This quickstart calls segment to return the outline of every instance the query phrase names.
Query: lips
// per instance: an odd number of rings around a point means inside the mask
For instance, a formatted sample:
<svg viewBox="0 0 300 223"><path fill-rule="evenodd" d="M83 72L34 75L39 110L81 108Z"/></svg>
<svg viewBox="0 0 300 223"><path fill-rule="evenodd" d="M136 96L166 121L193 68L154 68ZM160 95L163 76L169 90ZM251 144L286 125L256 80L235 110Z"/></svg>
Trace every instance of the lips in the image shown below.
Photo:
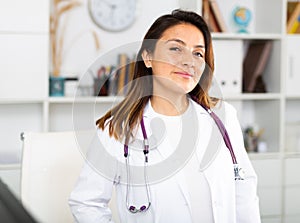
<svg viewBox="0 0 300 223"><path fill-rule="evenodd" d="M175 72L175 74L179 75L185 78L191 78L194 76L192 74L185 72Z"/></svg>

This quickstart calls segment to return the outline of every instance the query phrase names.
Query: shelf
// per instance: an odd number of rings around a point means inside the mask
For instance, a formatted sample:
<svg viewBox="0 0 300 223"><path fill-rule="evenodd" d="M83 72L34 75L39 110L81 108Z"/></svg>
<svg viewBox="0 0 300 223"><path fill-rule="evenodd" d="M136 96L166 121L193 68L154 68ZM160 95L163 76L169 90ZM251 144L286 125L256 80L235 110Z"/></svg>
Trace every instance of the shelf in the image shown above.
<svg viewBox="0 0 300 223"><path fill-rule="evenodd" d="M285 158L300 158L300 151L298 152L294 151L296 152L285 152L284 157Z"/></svg>
<svg viewBox="0 0 300 223"><path fill-rule="evenodd" d="M296 34L286 34L287 37L295 37L299 38L300 36L300 34L298 33Z"/></svg>
<svg viewBox="0 0 300 223"><path fill-rule="evenodd" d="M296 100L294 99L299 100L300 98L300 94L298 95L289 95L285 96L287 100L291 99L289 100Z"/></svg>
<svg viewBox="0 0 300 223"><path fill-rule="evenodd" d="M242 34L236 33L212 33L212 38L218 40L216 39L227 40L250 40L255 39L259 40L259 39L263 40L266 39L279 40L283 37L282 36L281 34L270 34L266 33L258 34L248 34L240 33Z"/></svg>
<svg viewBox="0 0 300 223"><path fill-rule="evenodd" d="M0 164L0 170L19 170L21 168L21 164L19 163L15 163L17 164Z"/></svg>
<svg viewBox="0 0 300 223"><path fill-rule="evenodd" d="M6 105L4 104L27 104L38 103L42 103L46 100L42 98L23 99L21 98L7 98L3 99L4 98L0 99L0 105L2 104Z"/></svg>
<svg viewBox="0 0 300 223"><path fill-rule="evenodd" d="M42 31L6 31L0 30L0 35L18 35L22 34L23 36L23 34L30 35L47 35L48 37L49 33L50 32Z"/></svg>
<svg viewBox="0 0 300 223"><path fill-rule="evenodd" d="M122 96L101 96L99 97L76 97L78 98L70 97L49 97L48 99L49 103L58 103L56 104L63 103L74 103L74 101L78 102L79 103L91 103L95 102L108 103L119 102L125 98ZM279 100L281 97L280 93L242 93L240 94L224 95L224 99L227 100Z"/></svg>
<svg viewBox="0 0 300 223"><path fill-rule="evenodd" d="M73 103L75 100L75 98L73 97L50 97L46 100L50 103L54 103L61 104L68 103L66 104ZM88 97L84 99L86 100L84 101L88 102L92 102L95 100L91 100L94 98L90 97ZM81 100L81 98L79 98L77 99L76 97L76 100Z"/></svg>
<svg viewBox="0 0 300 223"><path fill-rule="evenodd" d="M281 98L281 94L279 93L242 93L240 94L224 95L224 99L227 100L279 100Z"/></svg>
<svg viewBox="0 0 300 223"><path fill-rule="evenodd" d="M48 99L49 103L55 104L55 103L57 104L62 103L60 104L69 103L75 103L73 102L80 103L95 103L93 102L108 103L119 102L125 97L117 96L102 96L98 97L75 97L49 97Z"/></svg>
<svg viewBox="0 0 300 223"><path fill-rule="evenodd" d="M279 152L268 152L264 153L248 153L249 158L252 160L259 160L276 159L280 159L281 157L281 153Z"/></svg>

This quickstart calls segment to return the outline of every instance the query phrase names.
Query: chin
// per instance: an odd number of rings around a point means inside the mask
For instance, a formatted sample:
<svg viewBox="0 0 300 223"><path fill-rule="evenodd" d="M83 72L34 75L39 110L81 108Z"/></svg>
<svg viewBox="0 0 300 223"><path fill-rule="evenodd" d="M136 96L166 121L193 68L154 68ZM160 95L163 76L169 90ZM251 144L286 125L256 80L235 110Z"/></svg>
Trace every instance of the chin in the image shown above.
<svg viewBox="0 0 300 223"><path fill-rule="evenodd" d="M180 94L187 94L193 90L194 88L195 87L187 86L179 86L181 87L177 88L177 92Z"/></svg>
<svg viewBox="0 0 300 223"><path fill-rule="evenodd" d="M197 83L192 82L194 83L189 82L191 83L184 83L179 85L182 92L186 93L185 94L190 92L196 87Z"/></svg>

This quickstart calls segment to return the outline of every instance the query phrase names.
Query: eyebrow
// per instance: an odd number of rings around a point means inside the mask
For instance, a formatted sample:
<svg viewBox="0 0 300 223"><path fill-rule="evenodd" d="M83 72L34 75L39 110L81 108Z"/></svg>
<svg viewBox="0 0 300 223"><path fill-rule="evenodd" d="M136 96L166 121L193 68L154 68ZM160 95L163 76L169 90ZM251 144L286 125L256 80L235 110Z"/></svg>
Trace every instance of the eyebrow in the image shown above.
<svg viewBox="0 0 300 223"><path fill-rule="evenodd" d="M174 41L179 43L185 46L186 46L186 43L180 39L174 38L172 39L170 39L166 41L166 43ZM204 48L205 49L204 45L196 45L193 47L198 48Z"/></svg>

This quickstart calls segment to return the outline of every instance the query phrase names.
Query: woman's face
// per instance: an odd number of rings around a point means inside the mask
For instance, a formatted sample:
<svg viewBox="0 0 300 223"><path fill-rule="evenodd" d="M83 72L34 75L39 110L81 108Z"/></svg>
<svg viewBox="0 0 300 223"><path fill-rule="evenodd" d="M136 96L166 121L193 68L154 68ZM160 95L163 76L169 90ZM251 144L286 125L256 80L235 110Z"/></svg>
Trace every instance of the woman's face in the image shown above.
<svg viewBox="0 0 300 223"><path fill-rule="evenodd" d="M182 23L174 26L166 30L157 42L154 52L150 54L144 51L143 58L147 67L151 67L154 79L153 83L154 85L154 89L158 86L163 87L161 89L183 93L185 94L193 90L198 83L205 66L205 61L204 57L205 53L205 43L203 34L197 27L188 23Z"/></svg>

